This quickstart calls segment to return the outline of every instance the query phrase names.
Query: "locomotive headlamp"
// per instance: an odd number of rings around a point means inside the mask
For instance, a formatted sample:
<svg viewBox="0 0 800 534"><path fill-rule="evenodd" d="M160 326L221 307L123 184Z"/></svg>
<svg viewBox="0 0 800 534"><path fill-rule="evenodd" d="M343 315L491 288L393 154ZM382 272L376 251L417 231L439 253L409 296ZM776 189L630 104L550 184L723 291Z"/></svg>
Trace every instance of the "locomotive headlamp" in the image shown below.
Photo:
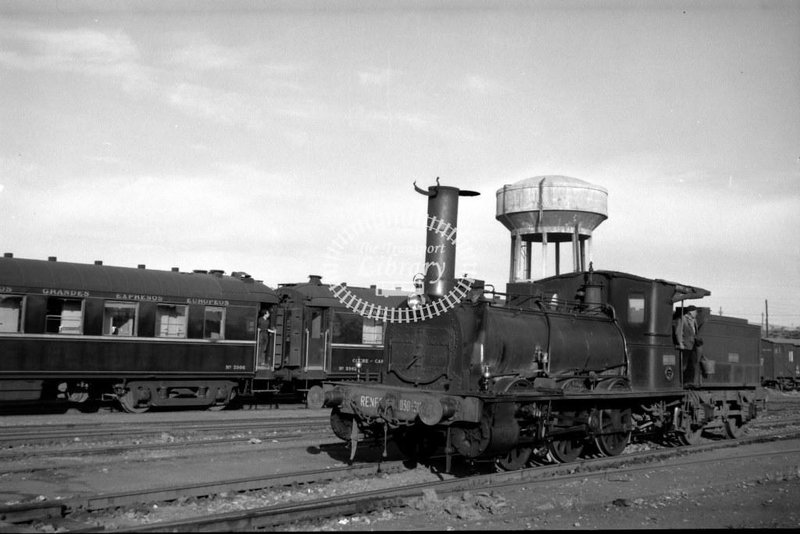
<svg viewBox="0 0 800 534"><path fill-rule="evenodd" d="M356 368L360 370L362 366L362 363L360 359L355 361L357 362L355 363L356 367Z"/></svg>

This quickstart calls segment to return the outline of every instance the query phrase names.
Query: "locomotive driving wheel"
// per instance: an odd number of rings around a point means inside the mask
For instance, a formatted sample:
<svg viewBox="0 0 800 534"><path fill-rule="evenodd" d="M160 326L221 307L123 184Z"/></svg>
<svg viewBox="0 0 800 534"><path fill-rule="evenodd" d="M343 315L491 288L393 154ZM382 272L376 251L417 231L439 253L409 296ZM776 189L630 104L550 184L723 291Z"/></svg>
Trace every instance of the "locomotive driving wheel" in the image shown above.
<svg viewBox="0 0 800 534"><path fill-rule="evenodd" d="M603 409L598 412L600 434L594 437L594 442L599 452L606 456L615 456L622 453L628 443L631 432L625 430L630 419L630 409L624 410L609 410Z"/></svg>
<svg viewBox="0 0 800 534"><path fill-rule="evenodd" d="M548 448L551 457L558 463L568 463L577 459L582 453L585 446L586 438L586 434L566 434L563 436L556 437L549 441ZM561 388L566 394L587 392L587 390L584 379L572 378L565 381L561 384ZM572 411L561 412L561 416L567 420L575 420L580 412Z"/></svg>
<svg viewBox="0 0 800 534"><path fill-rule="evenodd" d="M517 447L508 452L508 454L504 457L497 459L497 465L507 471L511 471L524 468L530 458L533 450L529 447Z"/></svg>
<svg viewBox="0 0 800 534"><path fill-rule="evenodd" d="M554 460L560 463L568 463L576 460L584 450L584 435L577 437L571 437L562 439L554 440L550 443L548 449L550 454Z"/></svg>
<svg viewBox="0 0 800 534"><path fill-rule="evenodd" d="M615 456L621 454L627 445L631 434L631 408L625 409L602 409L597 412L599 434L594 437L594 442L599 452L606 456ZM624 379L617 378L600 384L599 388L611 391L630 391L630 387Z"/></svg>

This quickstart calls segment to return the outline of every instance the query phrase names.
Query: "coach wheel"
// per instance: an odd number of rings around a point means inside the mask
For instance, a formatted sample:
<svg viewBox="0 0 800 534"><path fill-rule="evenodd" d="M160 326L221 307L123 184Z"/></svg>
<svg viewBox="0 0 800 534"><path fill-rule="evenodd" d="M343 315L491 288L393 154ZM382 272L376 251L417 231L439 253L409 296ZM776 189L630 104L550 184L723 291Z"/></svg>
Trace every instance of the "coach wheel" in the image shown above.
<svg viewBox="0 0 800 534"><path fill-rule="evenodd" d="M497 465L507 471L511 471L524 468L530 458L532 451L531 447L518 447L513 449L504 457L497 459Z"/></svg>
<svg viewBox="0 0 800 534"><path fill-rule="evenodd" d="M207 409L210 411L221 411L227 408L232 401L237 397L237 389L232 389L228 398L223 402L219 404L215 404L209 405Z"/></svg>
<svg viewBox="0 0 800 534"><path fill-rule="evenodd" d="M740 417L736 416L732 416L725 419L724 424L724 431L728 438L733 439L737 439L742 435L743 431L743 425Z"/></svg>
<svg viewBox="0 0 800 534"><path fill-rule="evenodd" d="M147 412L150 408L149 404L139 405L133 390L128 390L126 393L118 398L121 406L125 412L137 414Z"/></svg>

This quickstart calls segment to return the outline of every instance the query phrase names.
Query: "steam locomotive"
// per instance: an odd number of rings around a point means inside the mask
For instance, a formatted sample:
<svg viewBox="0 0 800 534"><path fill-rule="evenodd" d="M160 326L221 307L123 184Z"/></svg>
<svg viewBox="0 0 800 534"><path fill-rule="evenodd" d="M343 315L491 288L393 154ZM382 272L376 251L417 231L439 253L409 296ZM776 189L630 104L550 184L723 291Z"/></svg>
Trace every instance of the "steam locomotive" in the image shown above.
<svg viewBox="0 0 800 534"><path fill-rule="evenodd" d="M351 443L351 460L361 439L391 437L408 457L423 457L443 445L448 465L456 454L470 460L492 460L505 469L518 469L534 458L571 462L587 451L611 456L621 454L634 434L695 443L704 430L720 426L730 438L739 435L744 425L758 414L760 327L741 319L713 315L702 306L697 317L703 352L698 361L684 361L673 340L673 316L686 302L711 295L706 289L659 279L650 279L622 272L593 270L563 274L535 281L509 283L505 294L488 290L481 280L456 280L444 266L455 265L455 239L433 243L430 223L425 266L439 266L425 273L425 290L404 304L406 321L388 321L380 380L371 382L327 382L317 393L331 410L331 427L338 437ZM459 196L475 194L440 185L428 188L428 220L455 229ZM461 299L453 299L453 287L467 283L470 290Z"/></svg>

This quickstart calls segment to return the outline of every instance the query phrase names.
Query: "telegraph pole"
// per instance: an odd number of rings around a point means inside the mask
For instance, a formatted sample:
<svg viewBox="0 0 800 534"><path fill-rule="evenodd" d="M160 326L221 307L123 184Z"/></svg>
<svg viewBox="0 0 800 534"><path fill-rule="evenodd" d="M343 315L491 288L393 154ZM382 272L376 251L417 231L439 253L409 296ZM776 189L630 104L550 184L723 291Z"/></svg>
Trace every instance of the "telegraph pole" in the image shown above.
<svg viewBox="0 0 800 534"><path fill-rule="evenodd" d="M765 299L765 326L766 324L765 333L765 337L769 337L769 321L768 304L768 300Z"/></svg>

